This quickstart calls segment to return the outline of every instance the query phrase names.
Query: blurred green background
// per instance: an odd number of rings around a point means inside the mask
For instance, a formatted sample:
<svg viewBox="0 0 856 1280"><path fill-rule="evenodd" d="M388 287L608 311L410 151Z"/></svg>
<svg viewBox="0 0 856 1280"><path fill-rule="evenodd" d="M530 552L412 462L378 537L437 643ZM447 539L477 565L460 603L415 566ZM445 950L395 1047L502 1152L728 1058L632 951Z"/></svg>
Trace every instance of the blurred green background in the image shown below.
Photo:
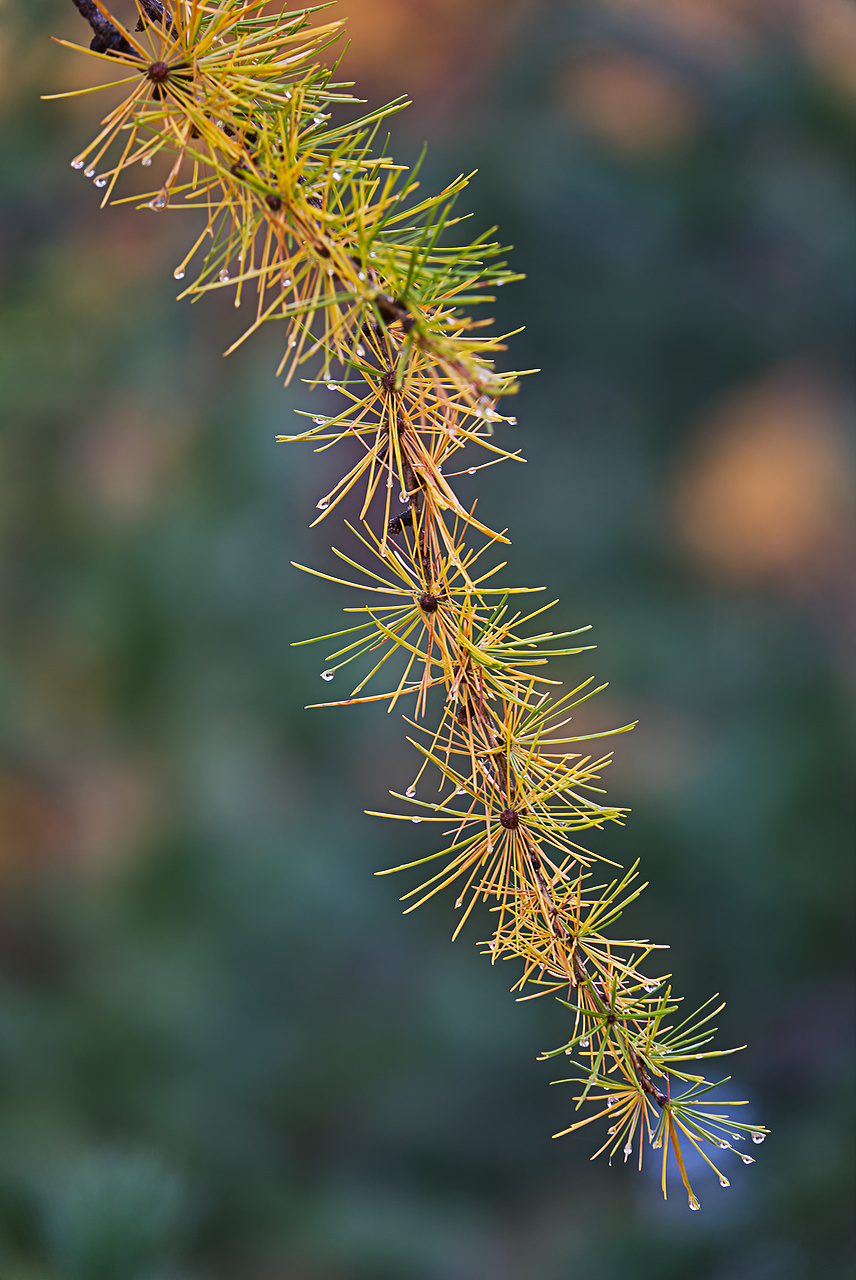
<svg viewBox="0 0 856 1280"><path fill-rule="evenodd" d="M399 719L371 709L312 713L323 655L289 642L336 627L343 598L289 563L328 564L330 532L306 530L336 460L274 443L309 392L277 386L274 331L220 360L237 327L228 299L176 305L173 273L193 219L97 208L98 195L68 163L95 127L97 99L42 103L37 95L88 83L84 59L47 42L48 32L88 42L69 0L6 0L0 7L0 404L0 1274L7 1280L841 1280L852 1273L852 899L853 483L854 137L856 133L856 9L850 0L347 0L354 42L346 62L372 102L409 90L418 104L395 124L395 153L407 159L429 138L431 184L479 166L467 203L479 227L497 222L527 280L500 296L499 323L526 326L508 361L544 369L519 394L512 438L531 461L479 476L482 519L512 529L509 579L543 583L562 600L556 622L594 625L598 651L565 663L562 677L610 679L587 724L641 723L618 747L609 793L634 814L597 847L628 864L639 856L652 887L627 916L627 933L672 943L667 964L690 1001L722 991L721 1044L748 1042L727 1088L774 1130L753 1167L729 1166L730 1191L699 1172L702 1214L689 1214L680 1187L664 1207L653 1173L589 1163L593 1134L550 1140L571 1121L570 1091L536 1055L566 1038L560 1005L513 1003L508 974L477 956L478 922L452 947L450 900L401 919L398 883L371 874L415 854L422 834L362 816L413 775Z"/></svg>

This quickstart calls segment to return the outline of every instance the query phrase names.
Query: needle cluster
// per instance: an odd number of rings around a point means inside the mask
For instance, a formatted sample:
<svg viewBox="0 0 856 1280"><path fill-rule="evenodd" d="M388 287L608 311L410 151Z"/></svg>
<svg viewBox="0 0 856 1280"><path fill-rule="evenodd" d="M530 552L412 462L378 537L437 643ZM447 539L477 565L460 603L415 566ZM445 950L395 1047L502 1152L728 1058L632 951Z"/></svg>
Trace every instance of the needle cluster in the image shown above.
<svg viewBox="0 0 856 1280"><path fill-rule="evenodd" d="M355 671L347 696L322 706L368 701L406 705L421 769L391 819L439 824L441 850L395 871L427 864L427 880L406 895L409 910L454 884L460 929L478 902L487 904L494 927L484 946L492 961L516 960L519 999L553 993L569 1011L569 1040L548 1055L569 1055L577 1118L564 1134L603 1118L608 1132L597 1154L659 1152L664 1195L670 1147L692 1208L698 1208L682 1153L690 1143L728 1186L711 1154L736 1150L733 1141L763 1141L765 1129L732 1120L728 1103L706 1098L719 1083L699 1074L699 1062L731 1052L711 1048L715 1001L686 1017L666 975L646 971L659 946L611 934L625 907L641 893L636 868L597 884L599 857L578 843L582 832L621 822L625 811L605 804L599 778L609 759L594 741L608 734L574 734L571 713L597 692L589 679L568 693L545 672L549 659L581 653L580 633L538 630L549 606L531 607L533 588L502 585L495 550L509 539L484 525L456 494L454 478L521 455L501 444L499 402L515 390L520 373L497 371L493 361L505 342L470 311L515 277L491 233L467 240L454 202L469 180L463 174L437 195L421 196L417 172L395 163L377 139L384 121L407 103L401 100L347 122L342 105L358 102L327 61L343 24L315 21L318 7L274 14L263 0L136 0L136 24L127 26L99 0L73 0L94 31L90 52L115 74L101 89L120 94L93 141L71 161L112 201L157 210L195 211L198 235L174 273L188 298L227 288L250 318L231 350L267 321L280 321L284 349L278 372L288 383L300 368L341 396L341 411L324 417L301 412L306 426L281 440L312 443L320 451L347 443L347 472L317 503L320 524L348 497L355 554L335 549L348 577L321 576L354 592L348 627L310 641L329 647L322 681ZM439 783L430 800L416 797L425 775ZM126 192L127 177L142 170L144 191Z"/></svg>

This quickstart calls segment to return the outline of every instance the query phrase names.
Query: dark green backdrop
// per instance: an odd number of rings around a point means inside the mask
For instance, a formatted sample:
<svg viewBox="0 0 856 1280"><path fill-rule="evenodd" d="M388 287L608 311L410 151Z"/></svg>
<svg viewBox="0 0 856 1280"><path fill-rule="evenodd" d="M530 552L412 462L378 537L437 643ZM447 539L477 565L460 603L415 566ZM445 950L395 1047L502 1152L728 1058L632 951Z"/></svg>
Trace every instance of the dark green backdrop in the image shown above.
<svg viewBox="0 0 856 1280"><path fill-rule="evenodd" d="M730 1191L699 1173L702 1214L689 1214L680 1188L664 1207L653 1174L588 1164L594 1137L549 1138L570 1122L569 1091L535 1055L564 1038L559 1005L513 1003L508 975L477 957L478 923L452 947L450 900L402 920L397 899L407 886L371 874L418 849L417 834L361 815L411 776L400 719L374 711L304 712L320 693L321 653L289 642L337 626L342 597L288 563L327 564L329 535L306 530L334 460L273 443L309 393L277 386L275 332L220 360L236 322L227 300L177 306L172 271L192 219L97 208L97 193L67 163L94 128L96 100L42 104L37 94L85 82L74 56L47 44L46 32L85 37L67 0L13 0L0 10L3 61L0 265L0 894L0 1275L18 1280L844 1280L851 1273L850 725L853 599L843 558L853 304L853 98L813 60L798 32L770 26L732 56L716 56L622 7L538 2L467 85L450 73L396 129L396 151L407 158L428 135L432 183L480 167L468 204L480 226L497 222L527 280L501 296L501 323L528 327L513 343L513 363L544 369L518 396L515 435L530 463L480 475L484 519L511 527L510 575L560 594L562 624L594 623L598 652L567 663L567 679L610 679L599 722L642 721L619 746L610 793L634 814L598 847L642 866L652 886L628 918L628 932L672 943L668 965L691 1000L723 992L722 1042L750 1045L733 1063L734 1089L774 1131L751 1168L730 1168ZM720 554L716 518L733 501L735 547ZM626 129L648 105L648 139ZM757 430L754 472L739 448Z"/></svg>

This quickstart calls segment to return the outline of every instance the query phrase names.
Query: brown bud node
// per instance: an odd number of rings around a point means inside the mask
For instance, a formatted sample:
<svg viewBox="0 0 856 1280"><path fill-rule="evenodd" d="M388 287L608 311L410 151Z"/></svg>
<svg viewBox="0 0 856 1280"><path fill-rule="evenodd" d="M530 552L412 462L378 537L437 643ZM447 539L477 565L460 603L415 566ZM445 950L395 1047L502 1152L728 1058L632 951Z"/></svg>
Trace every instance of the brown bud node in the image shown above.
<svg viewBox="0 0 856 1280"><path fill-rule="evenodd" d="M500 815L499 820L501 825L508 830L518 830L520 823L520 816L517 810L511 809L506 809Z"/></svg>
<svg viewBox="0 0 856 1280"><path fill-rule="evenodd" d="M272 212L278 212L282 207L282 200L280 196L276 194L269 194L265 196L265 203Z"/></svg>
<svg viewBox="0 0 856 1280"><path fill-rule="evenodd" d="M147 76L153 83L159 85L165 83L169 77L169 67L164 61L157 61L149 65Z"/></svg>
<svg viewBox="0 0 856 1280"><path fill-rule="evenodd" d="M438 600L436 596L427 591L422 593L419 599L419 606L424 612L431 613L435 612L438 607Z"/></svg>

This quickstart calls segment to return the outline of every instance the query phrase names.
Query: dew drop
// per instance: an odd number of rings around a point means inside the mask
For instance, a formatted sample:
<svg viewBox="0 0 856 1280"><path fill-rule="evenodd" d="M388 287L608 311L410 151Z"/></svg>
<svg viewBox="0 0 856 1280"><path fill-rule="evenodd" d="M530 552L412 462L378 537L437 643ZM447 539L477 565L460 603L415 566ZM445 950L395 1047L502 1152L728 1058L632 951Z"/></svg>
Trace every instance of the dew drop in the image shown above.
<svg viewBox="0 0 856 1280"><path fill-rule="evenodd" d="M323 510L327 508L329 504L329 500L327 498L323 498L316 503L316 509Z"/></svg>
<svg viewBox="0 0 856 1280"><path fill-rule="evenodd" d="M702 1054L697 1054L696 1056L696 1060L700 1060L703 1059L704 1055Z"/></svg>
<svg viewBox="0 0 856 1280"><path fill-rule="evenodd" d="M516 417L509 417L506 422L510 425L517 425L518 421Z"/></svg>
<svg viewBox="0 0 856 1280"><path fill-rule="evenodd" d="M412 787L407 788L405 793L408 798L413 798L416 794L416 790L415 786L410 786Z"/></svg>
<svg viewBox="0 0 856 1280"><path fill-rule="evenodd" d="M180 280L184 278L185 274L185 270L180 267L174 270L174 277L176 280Z"/></svg>
<svg viewBox="0 0 856 1280"><path fill-rule="evenodd" d="M335 673L336 672L332 669L325 671L321 673L321 677L323 681L330 682L334 677Z"/></svg>
<svg viewBox="0 0 856 1280"><path fill-rule="evenodd" d="M84 165L84 161L79 158L74 158L70 163L72 168L76 170L82 169Z"/></svg>
<svg viewBox="0 0 856 1280"><path fill-rule="evenodd" d="M723 1175L721 1175L719 1181L721 1187L726 1188L730 1186L730 1181Z"/></svg>
<svg viewBox="0 0 856 1280"><path fill-rule="evenodd" d="M291 100L292 96L292 92L287 90L285 93L285 96L287 100Z"/></svg>
<svg viewBox="0 0 856 1280"><path fill-rule="evenodd" d="M412 818L411 819L412 823L416 824L420 823L422 819L419 817L414 817Z"/></svg>
<svg viewBox="0 0 856 1280"><path fill-rule="evenodd" d="M584 1049L588 1048L590 1044L589 1038L584 1038L580 1040L580 1047Z"/></svg>
<svg viewBox="0 0 856 1280"><path fill-rule="evenodd" d="M334 382L329 382L326 384L328 390L335 391L339 389L338 384Z"/></svg>
<svg viewBox="0 0 856 1280"><path fill-rule="evenodd" d="M90 167L84 171L84 176L88 178L94 177L95 172L94 168Z"/></svg>
<svg viewBox="0 0 856 1280"><path fill-rule="evenodd" d="M315 417L313 420L316 425L324 425L327 423L328 419L324 417Z"/></svg>
<svg viewBox="0 0 856 1280"><path fill-rule="evenodd" d="M297 344L297 340L293 338L289 340L289 344L288 344L290 348L294 348Z"/></svg>
<svg viewBox="0 0 856 1280"><path fill-rule="evenodd" d="M389 478L386 483L387 490L392 488L392 480L393 479Z"/></svg>
<svg viewBox="0 0 856 1280"><path fill-rule="evenodd" d="M455 901L455 908L457 909L461 907L463 903L463 894Z"/></svg>
<svg viewBox="0 0 856 1280"><path fill-rule="evenodd" d="M332 268L328 268L327 272L328 276L329 277L333 277L335 274L335 270Z"/></svg>
<svg viewBox="0 0 856 1280"><path fill-rule="evenodd" d="M363 347L359 344L356 348L356 352L357 356L364 356L365 352Z"/></svg>
<svg viewBox="0 0 856 1280"><path fill-rule="evenodd" d="M468 470L468 474L471 475L475 474L476 470L476 468L469 468Z"/></svg>
<svg viewBox="0 0 856 1280"><path fill-rule="evenodd" d="M657 1138L652 1143L652 1148L657 1149L662 1149L662 1138Z"/></svg>
<svg viewBox="0 0 856 1280"><path fill-rule="evenodd" d="M765 1134L758 1132L753 1132L751 1135L751 1139L754 1144L758 1145L764 1142L765 1138Z"/></svg>
<svg viewBox="0 0 856 1280"><path fill-rule="evenodd" d="M455 792L456 797L457 796L465 794L465 789L461 787L458 787Z"/></svg>
<svg viewBox="0 0 856 1280"><path fill-rule="evenodd" d="M94 184L96 188L102 188L107 185L107 181L106 177L99 177L94 180Z"/></svg>
<svg viewBox="0 0 856 1280"><path fill-rule="evenodd" d="M325 119L323 115L319 115L314 117L313 116L314 124L319 125L323 124Z"/></svg>
<svg viewBox="0 0 856 1280"><path fill-rule="evenodd" d="M690 1210L694 1211L698 1211L701 1207L700 1203L696 1197L691 1194L688 1201Z"/></svg>
<svg viewBox="0 0 856 1280"><path fill-rule="evenodd" d="M625 1160L632 1154L632 1144L629 1140L623 1149Z"/></svg>
<svg viewBox="0 0 856 1280"><path fill-rule="evenodd" d="M370 251L369 256L369 257L374 258L377 256L375 251Z"/></svg>
<svg viewBox="0 0 856 1280"><path fill-rule="evenodd" d="M227 270L225 269L220 271L218 279L222 283L228 282L230 278Z"/></svg>
<svg viewBox="0 0 856 1280"><path fill-rule="evenodd" d="M152 163L152 156L147 155L142 158L141 163L142 167L150 167Z"/></svg>
<svg viewBox="0 0 856 1280"><path fill-rule="evenodd" d="M744 1164L749 1164L755 1162L754 1158L749 1156L745 1154L741 1154L741 1157L740 1157Z"/></svg>
<svg viewBox="0 0 856 1280"><path fill-rule="evenodd" d="M721 1149L730 1149L730 1144L722 1139L718 1144Z"/></svg>
<svg viewBox="0 0 856 1280"><path fill-rule="evenodd" d="M610 1096L607 1101L608 1108L612 1109L616 1106L619 1100L617 1096Z"/></svg>
<svg viewBox="0 0 856 1280"><path fill-rule="evenodd" d="M408 494L406 490L402 490L399 495L399 501L402 503L406 503L408 500Z"/></svg>
<svg viewBox="0 0 856 1280"><path fill-rule="evenodd" d="M614 1136L617 1131L617 1126L612 1126L607 1130L608 1136Z"/></svg>
<svg viewBox="0 0 856 1280"><path fill-rule="evenodd" d="M282 287L284 288L291 285L292 281L290 277L284 277L281 282Z"/></svg>
<svg viewBox="0 0 856 1280"><path fill-rule="evenodd" d="M162 210L166 205L166 198L161 193L149 203L149 207L155 210Z"/></svg>
<svg viewBox="0 0 856 1280"><path fill-rule="evenodd" d="M565 1051L566 1056L570 1056L573 1052L573 1048L567 1048Z"/></svg>
<svg viewBox="0 0 856 1280"><path fill-rule="evenodd" d="M502 287L507 283L503 280L499 280L497 281L496 282L496 287Z"/></svg>
<svg viewBox="0 0 856 1280"><path fill-rule="evenodd" d="M647 994L653 993L657 988L657 984L645 984L644 989Z"/></svg>

